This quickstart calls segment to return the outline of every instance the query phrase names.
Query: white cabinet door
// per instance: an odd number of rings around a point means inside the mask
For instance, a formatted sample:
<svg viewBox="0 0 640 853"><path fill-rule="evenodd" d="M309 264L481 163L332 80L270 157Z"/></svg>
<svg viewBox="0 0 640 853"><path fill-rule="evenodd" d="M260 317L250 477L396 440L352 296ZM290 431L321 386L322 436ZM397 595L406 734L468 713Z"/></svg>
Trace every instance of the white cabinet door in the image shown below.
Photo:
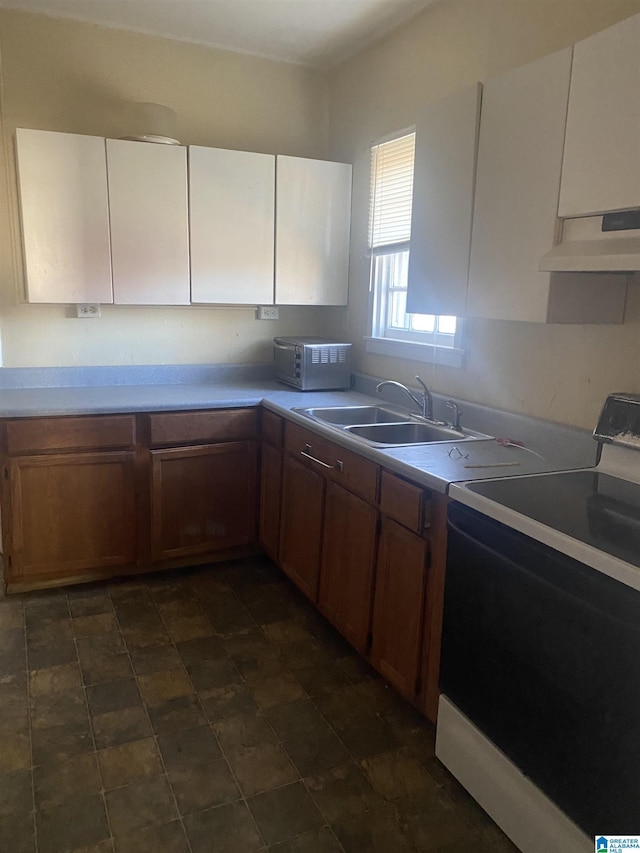
<svg viewBox="0 0 640 853"><path fill-rule="evenodd" d="M278 155L276 169L276 229L275 304L306 305L343 305L347 303L351 198L351 165Z"/></svg>
<svg viewBox="0 0 640 853"><path fill-rule="evenodd" d="M190 146L189 151L189 197L191 253L191 301L197 303L274 304L275 155Z"/></svg>
<svg viewBox="0 0 640 853"><path fill-rule="evenodd" d="M466 307L477 145L482 85L477 84L426 107L416 124L416 137L411 237L408 278L407 311L411 313L464 316Z"/></svg>
<svg viewBox="0 0 640 853"><path fill-rule="evenodd" d="M467 317L547 322L550 274L538 271L539 258L553 245L557 224L557 209L571 65L571 49L565 49L488 81L483 90L470 264Z"/></svg>
<svg viewBox="0 0 640 853"><path fill-rule="evenodd" d="M17 129L16 136L19 193L21 209L27 300L34 303L109 303L113 301L111 271L105 142L103 138L63 133L24 129Z"/></svg>
<svg viewBox="0 0 640 853"><path fill-rule="evenodd" d="M114 297L115 304L160 305L185 305L190 303L186 151L185 147L107 139L107 147Z"/></svg>
<svg viewBox="0 0 640 853"><path fill-rule="evenodd" d="M560 217L570 217L631 208L640 206L640 13L575 45L572 71L561 186L559 212Z"/></svg>

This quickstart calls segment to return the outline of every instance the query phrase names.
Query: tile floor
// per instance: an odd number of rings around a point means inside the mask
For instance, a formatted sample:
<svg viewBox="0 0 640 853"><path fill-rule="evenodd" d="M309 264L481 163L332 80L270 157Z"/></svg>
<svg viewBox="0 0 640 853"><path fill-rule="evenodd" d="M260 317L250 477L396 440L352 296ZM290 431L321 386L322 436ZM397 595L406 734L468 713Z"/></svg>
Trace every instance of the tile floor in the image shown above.
<svg viewBox="0 0 640 853"><path fill-rule="evenodd" d="M425 851L441 853L508 853L516 850L434 757L434 728L383 683L267 559L251 559L168 575L0 599L0 852L5 853L227 853L396 853Z"/></svg>

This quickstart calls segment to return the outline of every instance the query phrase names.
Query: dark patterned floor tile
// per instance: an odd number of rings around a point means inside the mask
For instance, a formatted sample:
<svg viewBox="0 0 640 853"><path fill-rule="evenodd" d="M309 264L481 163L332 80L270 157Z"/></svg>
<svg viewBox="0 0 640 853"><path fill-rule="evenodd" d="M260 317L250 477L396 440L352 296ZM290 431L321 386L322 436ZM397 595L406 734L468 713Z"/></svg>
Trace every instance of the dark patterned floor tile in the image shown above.
<svg viewBox="0 0 640 853"><path fill-rule="evenodd" d="M226 755L232 755L247 748L261 745L267 743L275 743L276 739L274 732L262 716L254 714L245 714L218 720L212 724L213 729L222 748Z"/></svg>
<svg viewBox="0 0 640 853"><path fill-rule="evenodd" d="M468 823L464 816L454 805L444 792L440 790L433 791L428 790L411 795L396 802L398 821L403 830L419 850L424 851L435 850L458 841L464 841L478 834L476 830Z"/></svg>
<svg viewBox="0 0 640 853"><path fill-rule="evenodd" d="M108 838L110 833L102 796L98 794L86 797L75 798L55 807L38 810L36 814L39 853L63 853L63 851L73 851Z"/></svg>
<svg viewBox="0 0 640 853"><path fill-rule="evenodd" d="M238 683L201 692L199 697L208 719L212 722L233 716L256 713L257 709L253 696L246 683Z"/></svg>
<svg viewBox="0 0 640 853"><path fill-rule="evenodd" d="M307 787L328 823L332 824L351 815L382 806L383 802L359 768L351 762L306 780Z"/></svg>
<svg viewBox="0 0 640 853"><path fill-rule="evenodd" d="M142 706L137 706L109 712L92 717L92 724L97 750L120 745L152 736L153 732L147 714Z"/></svg>
<svg viewBox="0 0 640 853"><path fill-rule="evenodd" d="M193 693L194 689L185 669L181 665L175 669L158 671L147 675L139 675L138 682L144 700L149 706L159 705L170 700Z"/></svg>
<svg viewBox="0 0 640 853"><path fill-rule="evenodd" d="M92 716L126 708L138 706L142 702L135 678L130 678L94 685L86 688L86 693L90 711Z"/></svg>
<svg viewBox="0 0 640 853"><path fill-rule="evenodd" d="M360 813L337 823L332 827L343 847L345 853L414 853L415 848L396 822L393 807L386 807L381 809Z"/></svg>
<svg viewBox="0 0 640 853"><path fill-rule="evenodd" d="M166 768L170 772L210 763L221 756L220 747L209 725L158 735L158 742Z"/></svg>
<svg viewBox="0 0 640 853"><path fill-rule="evenodd" d="M208 636L177 643L176 648L183 661L186 665L198 664L204 661L213 661L222 659L227 656L227 650L219 638L212 636Z"/></svg>
<svg viewBox="0 0 640 853"><path fill-rule="evenodd" d="M42 669L74 662L78 659L76 645L73 639L70 638L65 640L49 642L40 645L36 644L27 646L27 663L30 670Z"/></svg>
<svg viewBox="0 0 640 853"><path fill-rule="evenodd" d="M243 677L235 665L231 660L225 658L217 660L208 660L188 665L187 669L196 691L201 692L242 682Z"/></svg>
<svg viewBox="0 0 640 853"><path fill-rule="evenodd" d="M314 802L302 783L299 782L255 796L248 800L248 804L265 842L269 845L286 840L322 826L324 821Z"/></svg>
<svg viewBox="0 0 640 853"><path fill-rule="evenodd" d="M175 803L168 781L164 775L156 778L108 791L105 795L111 828L114 836L125 835L148 826L166 823L176 818L177 814Z"/></svg>
<svg viewBox="0 0 640 853"><path fill-rule="evenodd" d="M77 638L109 634L109 633L118 632L118 626L115 615L113 611L80 616L73 618L72 622L74 633Z"/></svg>
<svg viewBox="0 0 640 853"><path fill-rule="evenodd" d="M397 749L400 745L388 725L381 717L364 718L339 730L339 736L348 751L356 758L367 758Z"/></svg>
<svg viewBox="0 0 640 853"><path fill-rule="evenodd" d="M24 629L20 627L0 630L0 678L15 674L26 670L26 656L24 640Z"/></svg>
<svg viewBox="0 0 640 853"><path fill-rule="evenodd" d="M0 818L15 814L30 812L33 808L32 770L23 770L0 777Z"/></svg>
<svg viewBox="0 0 640 853"><path fill-rule="evenodd" d="M283 743L284 748L302 777L316 775L348 762L350 757L342 743L328 727L325 734L315 734L311 737L306 735Z"/></svg>
<svg viewBox="0 0 640 853"><path fill-rule="evenodd" d="M163 767L155 740L152 737L101 750L97 754L98 761L104 789L108 790L155 777L163 774Z"/></svg>
<svg viewBox="0 0 640 853"><path fill-rule="evenodd" d="M309 696L316 697L329 696L342 689L351 686L351 681L347 675L337 663L323 665L318 667L314 666L293 670L294 675L302 685Z"/></svg>
<svg viewBox="0 0 640 853"><path fill-rule="evenodd" d="M113 605L110 596L106 593L94 590L92 595L78 596L69 596L70 609L72 617L81 617L113 612Z"/></svg>
<svg viewBox="0 0 640 853"><path fill-rule="evenodd" d="M88 719L86 725L70 726L56 726L40 729L33 729L32 736L33 761L35 765L59 761L77 755L93 751L94 745Z"/></svg>
<svg viewBox="0 0 640 853"><path fill-rule="evenodd" d="M152 674L160 671L178 668L182 665L182 661L175 647L171 646L161 645L133 651L131 655L132 664L135 671L138 676Z"/></svg>
<svg viewBox="0 0 640 853"><path fill-rule="evenodd" d="M89 686L112 681L121 681L132 677L133 673L128 655L124 653L114 653L106 652L83 653L80 662L84 685Z"/></svg>
<svg viewBox="0 0 640 853"><path fill-rule="evenodd" d="M191 694L166 701L158 705L149 707L149 714L154 731L158 734L175 731L186 728L202 725L207 721L197 697Z"/></svg>
<svg viewBox="0 0 640 853"><path fill-rule="evenodd" d="M269 847L269 853L343 853L343 849L340 843L337 839L330 827L325 827L307 832L295 838L273 845Z"/></svg>
<svg viewBox="0 0 640 853"><path fill-rule="evenodd" d="M190 853L188 842L182 825L180 821L173 822L144 828L125 836L121 836L116 839L116 853Z"/></svg>
<svg viewBox="0 0 640 853"><path fill-rule="evenodd" d="M252 816L244 802L235 802L186 816L184 823L193 853L252 853L256 853L264 847Z"/></svg>
<svg viewBox="0 0 640 853"><path fill-rule="evenodd" d="M67 726L76 727L88 724L88 712L83 688L74 688L61 693L54 693L35 695L31 695L31 723L34 729L49 728L53 726Z"/></svg>
<svg viewBox="0 0 640 853"><path fill-rule="evenodd" d="M360 764L367 777L375 790L387 800L393 800L408 796L420 791L430 791L435 793L439 788L422 763L416 758L403 749L399 749L362 760Z"/></svg>
<svg viewBox="0 0 640 853"><path fill-rule="evenodd" d="M25 623L25 613L23 601L19 598L15 600L8 600L5 598L0 598L0 632L10 629L24 629Z"/></svg>
<svg viewBox="0 0 640 853"><path fill-rule="evenodd" d="M35 834L33 813L19 813L0 818L0 850L12 853L35 853Z"/></svg>
<svg viewBox="0 0 640 853"><path fill-rule="evenodd" d="M329 730L328 724L319 712L314 704L308 699L300 699L287 704L275 706L265 711L265 717L276 733L281 741L290 740L306 735L310 738L326 734Z"/></svg>
<svg viewBox="0 0 640 853"><path fill-rule="evenodd" d="M41 669L31 669L29 677L29 689L32 697L62 693L75 688L80 688L82 684L81 672L77 662L73 662Z"/></svg>
<svg viewBox="0 0 640 853"><path fill-rule="evenodd" d="M245 797L250 797L256 794L286 785L296 781L300 776L290 761L285 751L280 745L267 743L247 748L226 757Z"/></svg>
<svg viewBox="0 0 640 853"><path fill-rule="evenodd" d="M25 710L24 724L25 728L21 731L0 732L0 775L8 774L21 770L25 770L31 767L31 746L28 731L26 728L27 722L27 715ZM0 716L4 715L4 711L0 711Z"/></svg>
<svg viewBox="0 0 640 853"><path fill-rule="evenodd" d="M224 759L219 759L209 764L205 764L169 773L169 779L177 801L180 812L184 815L190 814L237 800L241 797L240 791Z"/></svg>
<svg viewBox="0 0 640 853"><path fill-rule="evenodd" d="M33 772L36 807L41 810L50 808L60 805L69 800L80 798L92 794L100 793L102 787L95 754L91 752L55 762L35 767Z"/></svg>

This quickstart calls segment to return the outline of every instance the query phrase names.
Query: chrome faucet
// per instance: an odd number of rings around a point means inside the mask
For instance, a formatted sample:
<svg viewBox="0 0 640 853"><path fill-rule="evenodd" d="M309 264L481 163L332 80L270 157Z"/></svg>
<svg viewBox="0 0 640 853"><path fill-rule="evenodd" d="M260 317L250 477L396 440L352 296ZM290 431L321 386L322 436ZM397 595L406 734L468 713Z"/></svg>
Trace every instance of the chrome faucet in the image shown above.
<svg viewBox="0 0 640 853"><path fill-rule="evenodd" d="M461 431L461 417L462 411L459 405L455 401L451 399L447 399L445 403L446 408L451 409L453 413L452 422L452 426L456 431Z"/></svg>
<svg viewBox="0 0 640 853"><path fill-rule="evenodd" d="M419 376L414 376L423 389L420 399L405 385L395 380L386 380L379 383L376 387L378 394L384 386L391 385L399 388L407 394L416 406L420 409L422 417L428 420L433 420L433 399L431 393L426 385Z"/></svg>

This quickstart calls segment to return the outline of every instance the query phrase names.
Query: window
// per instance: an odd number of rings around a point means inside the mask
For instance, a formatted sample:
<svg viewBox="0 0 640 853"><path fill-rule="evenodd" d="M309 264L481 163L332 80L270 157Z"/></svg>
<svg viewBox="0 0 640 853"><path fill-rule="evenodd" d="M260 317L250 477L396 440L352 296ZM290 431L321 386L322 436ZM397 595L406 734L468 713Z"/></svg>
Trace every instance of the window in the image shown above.
<svg viewBox="0 0 640 853"><path fill-rule="evenodd" d="M408 133L394 139L374 145L371 150L371 178L369 220L369 244L371 256L371 336L366 341L368 351L416 359L457 365L461 364L462 354L460 347L460 323L455 317L413 314L407 314L406 308L411 222L415 133Z"/></svg>

